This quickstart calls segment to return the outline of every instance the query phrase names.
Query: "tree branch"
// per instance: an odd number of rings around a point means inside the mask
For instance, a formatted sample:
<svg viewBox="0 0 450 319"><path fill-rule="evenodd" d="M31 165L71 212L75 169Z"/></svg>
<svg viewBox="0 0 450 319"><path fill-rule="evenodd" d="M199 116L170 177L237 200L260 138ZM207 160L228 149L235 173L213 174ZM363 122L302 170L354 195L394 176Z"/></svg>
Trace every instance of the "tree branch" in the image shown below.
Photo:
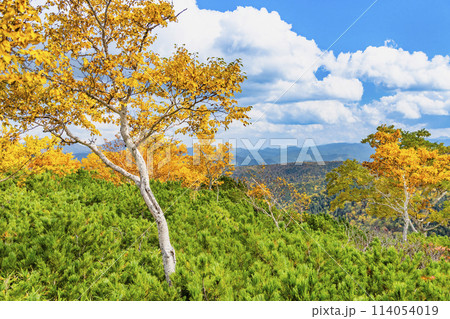
<svg viewBox="0 0 450 319"><path fill-rule="evenodd" d="M138 186L140 183L140 178L137 176L130 173L124 169L119 166L115 164L110 160L100 151L96 145L91 142L87 142L74 135L68 128L66 125L63 125L64 132L72 139L78 143L84 145L88 147L92 150L92 152L99 156L102 161L109 167L114 170L136 183Z"/></svg>

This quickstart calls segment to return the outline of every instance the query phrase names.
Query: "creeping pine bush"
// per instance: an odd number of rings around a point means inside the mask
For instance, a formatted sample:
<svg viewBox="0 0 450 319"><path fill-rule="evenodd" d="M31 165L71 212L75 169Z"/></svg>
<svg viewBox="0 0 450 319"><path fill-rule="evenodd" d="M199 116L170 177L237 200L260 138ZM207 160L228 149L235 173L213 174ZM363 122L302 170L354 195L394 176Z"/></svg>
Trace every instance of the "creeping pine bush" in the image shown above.
<svg viewBox="0 0 450 319"><path fill-rule="evenodd" d="M268 217L255 211L244 199L242 188L228 184L220 192L205 190L196 191L183 188L177 183L152 183L152 187L167 216L173 244L177 254L177 269L173 277L174 286L169 288L165 281L155 225L135 186L127 184L118 186L93 178L82 169L75 174L60 178L46 174L30 177L21 188L11 181L0 185L0 300L373 300L448 300L450 296L448 288L450 263L443 258L436 260L419 251L412 255L393 246L386 247L375 237L365 250L358 249L348 238L346 222L339 222L326 215L307 215L301 223L279 231ZM450 247L448 238L421 238L427 248L429 243L443 247Z"/></svg>

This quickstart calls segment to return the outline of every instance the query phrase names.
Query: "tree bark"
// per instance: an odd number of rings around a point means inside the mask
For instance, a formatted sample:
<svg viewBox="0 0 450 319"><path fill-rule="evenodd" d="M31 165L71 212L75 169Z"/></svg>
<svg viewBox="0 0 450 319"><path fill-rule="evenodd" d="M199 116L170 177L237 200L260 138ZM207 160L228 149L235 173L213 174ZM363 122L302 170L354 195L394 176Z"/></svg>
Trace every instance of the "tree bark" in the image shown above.
<svg viewBox="0 0 450 319"><path fill-rule="evenodd" d="M131 145L129 147L138 167L140 177L140 181L138 185L141 194L150 212L156 221L158 232L159 242L163 263L166 280L171 287L172 285L170 275L175 272L176 261L175 250L170 242L169 231L168 225L164 213L158 203L150 187L148 169L145 161L141 154L135 145Z"/></svg>
<svg viewBox="0 0 450 319"><path fill-rule="evenodd" d="M405 221L403 229L403 241L406 242L407 240L407 235L409 224L408 220L406 218L404 219Z"/></svg>
<svg viewBox="0 0 450 319"><path fill-rule="evenodd" d="M403 241L406 242L407 240L407 234L410 223L411 223L410 220L408 212L409 202L410 197L404 176L402 176L403 178L403 182L404 196L405 196L403 204L403 216L405 224L404 223L403 234Z"/></svg>
<svg viewBox="0 0 450 319"><path fill-rule="evenodd" d="M169 276L175 272L176 263L176 259L175 250L171 244L170 240L169 231L168 225L166 219L162 210L156 200L151 190L147 179L147 185L141 185L139 188L142 196L148 208L152 215L155 219L157 225L159 241L163 264L166 280L170 286L172 286L172 282Z"/></svg>
<svg viewBox="0 0 450 319"><path fill-rule="evenodd" d="M149 210L156 222L158 231L159 243L162 257L165 276L169 286L173 286L169 276L175 272L176 261L175 250L170 242L169 229L164 214L155 197L150 187L149 178L149 174L147 164L135 143L131 138L129 132L129 127L127 117L127 108L124 106L121 111L120 116L120 132L127 148L135 160L139 173L139 179L136 183L145 202Z"/></svg>

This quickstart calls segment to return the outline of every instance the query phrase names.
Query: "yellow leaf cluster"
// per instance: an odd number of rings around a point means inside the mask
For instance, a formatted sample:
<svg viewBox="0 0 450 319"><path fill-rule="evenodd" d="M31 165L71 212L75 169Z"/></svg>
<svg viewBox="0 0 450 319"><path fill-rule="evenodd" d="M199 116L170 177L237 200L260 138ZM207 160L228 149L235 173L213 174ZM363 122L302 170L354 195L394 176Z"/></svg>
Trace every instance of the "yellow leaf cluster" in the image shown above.
<svg viewBox="0 0 450 319"><path fill-rule="evenodd" d="M199 143L194 144L193 165L193 169L199 177L203 177L202 180L211 190L213 186L222 184L218 179L222 176L230 176L234 170L234 165L232 164L233 156L231 152L232 145L229 143L214 145L214 140L210 136L200 135Z"/></svg>
<svg viewBox="0 0 450 319"><path fill-rule="evenodd" d="M81 168L81 163L73 157L71 153L66 154L62 152L62 150L58 148L51 148L44 153L43 156L38 157L30 164L30 168L34 173L38 173L42 171L49 171L59 176L64 176L75 172Z"/></svg>
<svg viewBox="0 0 450 319"><path fill-rule="evenodd" d="M120 174L114 171L110 168L106 166L102 160L95 154L91 153L85 158L81 159L81 166L86 170L92 172L94 177L100 179L106 180L118 185L126 182L126 179ZM110 157L113 155L108 153L105 156Z"/></svg>
<svg viewBox="0 0 450 319"><path fill-rule="evenodd" d="M181 181L183 186L195 189L205 185L211 188L216 185L220 184L219 178L224 175L230 175L234 169L234 167L231 162L232 158L230 151L231 146L228 143L224 144L212 145L212 140L203 140L199 143L194 145L194 155L188 155L186 145L177 141L167 140L161 136L141 146L140 151L146 163L150 178L164 182L167 181ZM128 181L122 175L114 171L105 165L101 159L95 154L89 154L88 157L82 160L82 167L87 170L94 172L94 176L98 178L110 181L116 184L120 184ZM128 151L123 149L123 145L111 144L102 153L115 164L125 169L133 174L138 174L138 169L131 155Z"/></svg>
<svg viewBox="0 0 450 319"><path fill-rule="evenodd" d="M37 174L46 171L50 171L60 176L68 174L73 172L80 168L80 163L70 154L65 154L58 148L56 148L57 143L56 139L47 137L41 138L34 136L25 136L22 141L4 129L0 141L1 148L0 153L0 180L20 177L22 180L32 174Z"/></svg>
<svg viewBox="0 0 450 319"><path fill-rule="evenodd" d="M17 62L18 55L14 54L17 50L23 50L21 54L30 52L26 50L30 45L37 44L43 40L35 28L38 28L40 21L37 9L34 8L30 5L28 0L3 0L0 4L0 71L4 72L11 67Z"/></svg>
<svg viewBox="0 0 450 319"><path fill-rule="evenodd" d="M439 154L438 150L431 150L424 147L418 147L400 148L401 133L398 129L395 133L389 133L380 131L375 134L375 138L380 141L376 149L375 153L371 156L372 162L365 162L363 165L368 168L373 174L391 179L400 187L407 187L408 191L414 192L418 189L431 185L450 180L450 154Z"/></svg>

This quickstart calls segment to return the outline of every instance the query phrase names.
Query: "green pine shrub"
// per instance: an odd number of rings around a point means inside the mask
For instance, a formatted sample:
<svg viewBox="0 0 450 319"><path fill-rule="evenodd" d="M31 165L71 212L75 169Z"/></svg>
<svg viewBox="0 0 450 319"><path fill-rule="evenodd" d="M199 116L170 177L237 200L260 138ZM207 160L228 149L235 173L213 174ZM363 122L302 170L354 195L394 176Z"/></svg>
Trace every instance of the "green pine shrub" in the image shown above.
<svg viewBox="0 0 450 319"><path fill-rule="evenodd" d="M253 209L243 196L242 186L226 179L220 191L200 190L196 191L182 188L179 183L152 183L152 187L167 216L173 244L177 253L177 270L173 277L174 287L169 288L165 280L159 249L156 228L136 187L130 184L118 186L93 178L82 169L76 174L59 178L46 174L30 177L22 188L10 181L0 185L0 300L348 300L448 300L450 296L448 289L450 265L445 254L435 255L432 247L450 247L449 237L432 237L410 236L410 246L388 245L378 238L366 238L367 244L359 245L349 235L349 225L344 221L337 221L327 215L306 215L302 223L290 225L286 230L278 230L269 218Z"/></svg>

